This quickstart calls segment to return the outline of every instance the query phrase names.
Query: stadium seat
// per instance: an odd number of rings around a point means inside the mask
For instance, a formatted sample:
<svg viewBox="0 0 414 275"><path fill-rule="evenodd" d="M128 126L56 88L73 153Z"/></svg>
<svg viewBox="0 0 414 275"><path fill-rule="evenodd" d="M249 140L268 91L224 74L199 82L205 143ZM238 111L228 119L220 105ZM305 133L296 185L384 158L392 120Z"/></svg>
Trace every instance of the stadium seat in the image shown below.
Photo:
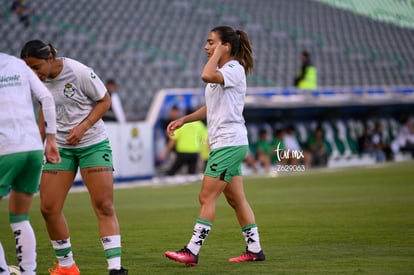
<svg viewBox="0 0 414 275"><path fill-rule="evenodd" d="M300 66L299 53L304 49L309 50L318 69L318 83L320 87L339 86L410 86L414 77L414 46L414 30L380 21L316 1L297 0L285 1L262 0L258 2L246 0L211 1L166 0L158 1L147 0L133 1L90 0L68 1L43 0L29 3L37 6L30 29L23 27L5 4L0 4L0 29L2 36L0 43L0 51L18 55L23 44L30 39L39 38L56 45L60 53L92 65L103 77L135 78L135 84L120 81L119 88L123 100L128 100L138 86L152 91L149 98L139 98L149 106L153 95L165 85L186 88L193 88L202 84L199 80L199 74L206 60L203 48L208 30L218 24L229 24L247 31L253 46L255 61L255 69L247 84L252 87L266 86L292 88L292 80ZM136 72L148 71L154 72L149 77L157 79L165 78L165 71L174 70L175 75L168 75L169 80L147 81ZM197 72L197 76L189 77L188 71ZM378 5L385 5L386 1L380 1ZM410 92L400 89L401 93Z"/></svg>

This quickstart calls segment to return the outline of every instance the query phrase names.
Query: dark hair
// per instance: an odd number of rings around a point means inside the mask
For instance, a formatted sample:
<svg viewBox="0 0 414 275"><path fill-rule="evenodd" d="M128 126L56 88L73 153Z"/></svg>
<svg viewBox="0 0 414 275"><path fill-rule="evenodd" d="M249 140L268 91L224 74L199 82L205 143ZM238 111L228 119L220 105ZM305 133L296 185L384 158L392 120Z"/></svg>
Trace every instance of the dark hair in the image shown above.
<svg viewBox="0 0 414 275"><path fill-rule="evenodd" d="M259 136L263 136L263 135L267 134L267 130L265 128L261 128L259 132Z"/></svg>
<svg viewBox="0 0 414 275"><path fill-rule="evenodd" d="M308 51L304 50L303 50L301 54L303 56L307 58L310 58L310 55Z"/></svg>
<svg viewBox="0 0 414 275"><path fill-rule="evenodd" d="M211 32L217 32L219 36L222 43L230 43L232 49L230 54L235 57L236 60L240 62L240 64L244 67L246 75L250 74L253 70L254 66L254 62L252 50L252 47L248 38L247 33L241 30L235 30L231 27L227 26L219 26L212 29Z"/></svg>
<svg viewBox="0 0 414 275"><path fill-rule="evenodd" d="M180 110L180 109L177 105L173 105L170 110Z"/></svg>
<svg viewBox="0 0 414 275"><path fill-rule="evenodd" d="M111 84L116 85L116 81L113 79L111 78L107 80L106 83L107 84Z"/></svg>
<svg viewBox="0 0 414 275"><path fill-rule="evenodd" d="M31 40L26 43L22 49L21 52L20 56L22 59L30 57L41 59L48 59L51 54L55 59L57 51L51 44L47 44L40 40Z"/></svg>

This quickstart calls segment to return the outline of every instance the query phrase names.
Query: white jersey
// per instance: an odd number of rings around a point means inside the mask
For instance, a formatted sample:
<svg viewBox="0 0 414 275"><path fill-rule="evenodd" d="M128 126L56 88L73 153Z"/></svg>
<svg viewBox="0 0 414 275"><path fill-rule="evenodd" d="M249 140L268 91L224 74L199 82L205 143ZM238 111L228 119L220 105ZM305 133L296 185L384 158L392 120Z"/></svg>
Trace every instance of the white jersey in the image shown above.
<svg viewBox="0 0 414 275"><path fill-rule="evenodd" d="M0 52L0 155L39 150L43 150L43 145L38 127L36 122L32 99L32 95L44 107L45 127L46 133L51 134L56 134L56 121L54 101L52 96L45 86L28 66L20 59Z"/></svg>
<svg viewBox="0 0 414 275"><path fill-rule="evenodd" d="M75 60L68 58L62 58L63 64L62 70L59 75L52 79L48 78L44 82L52 94L54 98L56 106L57 122L57 143L59 147L68 148L80 148L98 143L107 138L104 122L100 119L85 133L80 143L74 146L66 143L66 139L69 135L71 130L82 122L90 113L95 106L97 101L101 100L105 96L106 88L104 84L92 69Z"/></svg>
<svg viewBox="0 0 414 275"><path fill-rule="evenodd" d="M248 145L247 132L243 115L244 103L246 92L246 78L244 69L237 60L232 60L219 69L223 76L224 80L224 84L211 83L207 84L205 91L207 114L208 138L211 149L215 149L228 146L233 146Z"/></svg>

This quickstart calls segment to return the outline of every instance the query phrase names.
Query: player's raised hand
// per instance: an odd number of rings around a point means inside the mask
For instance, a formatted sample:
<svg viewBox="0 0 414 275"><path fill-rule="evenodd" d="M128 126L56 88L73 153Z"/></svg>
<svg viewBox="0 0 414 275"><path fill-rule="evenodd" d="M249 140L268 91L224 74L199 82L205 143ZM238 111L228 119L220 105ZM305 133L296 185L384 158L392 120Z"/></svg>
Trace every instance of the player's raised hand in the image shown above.
<svg viewBox="0 0 414 275"><path fill-rule="evenodd" d="M229 53L231 47L229 43L223 43L219 42L215 48L214 51L214 55L219 56L217 57L222 57L225 53Z"/></svg>

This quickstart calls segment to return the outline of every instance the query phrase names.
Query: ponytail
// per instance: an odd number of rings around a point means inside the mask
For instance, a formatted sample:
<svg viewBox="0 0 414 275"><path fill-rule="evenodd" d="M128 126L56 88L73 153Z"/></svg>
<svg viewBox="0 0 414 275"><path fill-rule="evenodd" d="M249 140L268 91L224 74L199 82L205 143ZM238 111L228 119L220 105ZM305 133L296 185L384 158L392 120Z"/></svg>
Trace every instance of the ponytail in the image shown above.
<svg viewBox="0 0 414 275"><path fill-rule="evenodd" d="M253 56L252 47L249 41L249 39L246 32L239 30L235 31L239 36L239 49L235 56L236 58L244 68L247 75L251 73L252 73L254 66L254 61Z"/></svg>

